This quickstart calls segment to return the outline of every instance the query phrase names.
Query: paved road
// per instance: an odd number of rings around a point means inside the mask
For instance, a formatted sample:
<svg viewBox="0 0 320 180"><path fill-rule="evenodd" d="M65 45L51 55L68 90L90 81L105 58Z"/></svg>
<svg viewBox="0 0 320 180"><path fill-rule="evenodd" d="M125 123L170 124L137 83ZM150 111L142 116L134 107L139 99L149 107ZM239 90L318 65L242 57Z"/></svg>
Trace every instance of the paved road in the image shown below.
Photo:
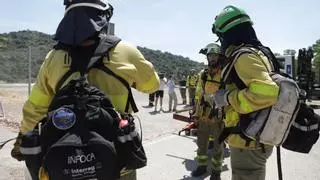
<svg viewBox="0 0 320 180"><path fill-rule="evenodd" d="M194 159L196 147L195 138L176 136L178 135L171 135L146 145L146 152L148 153L149 161L148 166L138 171L138 180L148 180L152 179L161 180L193 180L202 179L209 180L209 174L204 175L203 177L197 178L190 177L191 171L195 169L196 165ZM288 151L281 149L282 159L283 180L320 180L320 142L318 142L309 154L301 154ZM268 159L267 166L266 180L278 180L278 175L275 148L272 156ZM231 170L222 172L222 180L231 180ZM226 158L224 162L228 167L230 169L230 158Z"/></svg>
<svg viewBox="0 0 320 180"><path fill-rule="evenodd" d="M0 83L0 90L2 91L6 91L21 92L26 92L27 95L28 89L28 84L17 83L15 84Z"/></svg>

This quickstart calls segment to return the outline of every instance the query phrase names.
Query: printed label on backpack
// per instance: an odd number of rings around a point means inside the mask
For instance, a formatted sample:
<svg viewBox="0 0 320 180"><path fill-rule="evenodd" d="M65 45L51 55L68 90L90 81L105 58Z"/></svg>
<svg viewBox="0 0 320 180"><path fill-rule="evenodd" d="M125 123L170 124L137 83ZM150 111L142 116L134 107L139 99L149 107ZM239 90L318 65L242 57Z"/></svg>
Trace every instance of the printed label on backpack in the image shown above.
<svg viewBox="0 0 320 180"><path fill-rule="evenodd" d="M75 124L76 120L76 116L74 112L70 109L66 108L60 108L56 110L55 110L53 114L52 119L53 125L57 128L61 130L66 130L70 128Z"/></svg>
<svg viewBox="0 0 320 180"><path fill-rule="evenodd" d="M85 154L81 154L77 155L68 156L68 164L74 164L81 163L92 162L90 161L95 160L95 156L94 153L90 153L86 155Z"/></svg>
<svg viewBox="0 0 320 180"><path fill-rule="evenodd" d="M78 168L64 169L64 174L70 177L72 177L72 179L78 179L76 180L86 179L90 178L90 179L94 180L98 179L96 177L96 168L95 166L92 166L88 167Z"/></svg>

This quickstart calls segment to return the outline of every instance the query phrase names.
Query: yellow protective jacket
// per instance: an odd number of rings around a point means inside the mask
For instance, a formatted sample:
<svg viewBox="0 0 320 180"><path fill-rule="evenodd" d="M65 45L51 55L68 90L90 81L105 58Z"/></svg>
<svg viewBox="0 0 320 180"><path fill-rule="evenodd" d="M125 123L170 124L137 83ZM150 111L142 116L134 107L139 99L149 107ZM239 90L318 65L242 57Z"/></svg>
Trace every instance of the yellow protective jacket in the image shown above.
<svg viewBox="0 0 320 180"><path fill-rule="evenodd" d="M236 61L234 65L236 72L238 76L246 86L246 88L239 90L234 83L229 84L228 83L226 87L230 92L228 96L229 106L225 107L225 127L231 127L236 126L239 121L240 114L245 114L253 112L270 106L276 103L278 96L279 88L275 82L274 83L268 73L271 71L271 66L266 56L260 51L254 48L251 48L258 54L246 53L241 55ZM231 147L240 148L247 148L252 149L261 148L257 146L255 141L250 142L249 146L245 146L245 141L238 135L233 134L228 137L228 143ZM230 59L231 53L238 47L232 46L227 49L226 55ZM222 75L223 75L224 69Z"/></svg>
<svg viewBox="0 0 320 180"><path fill-rule="evenodd" d="M212 100L211 96L219 89L221 76L221 72L220 68L219 68L215 70L216 72L213 77L209 74L208 70L202 70L199 74L198 76L199 78L196 89L195 102L196 100L196 113L195 115L201 120L209 120L208 118L210 113L211 107L209 105ZM207 78L202 78L205 77Z"/></svg>
<svg viewBox="0 0 320 180"><path fill-rule="evenodd" d="M187 83L186 84L188 88L196 88L198 79L198 75L196 74L192 75L188 75L187 78Z"/></svg>
<svg viewBox="0 0 320 180"><path fill-rule="evenodd" d="M47 55L39 71L36 82L32 89L31 95L25 103L23 107L23 118L21 122L20 129L21 133L24 134L31 130L36 126L38 122L46 116L47 110L56 92L55 88L58 82L65 73L69 70L71 63L71 59L66 51L62 50L51 50ZM159 78L152 64L144 58L138 49L122 41L120 41L116 46L109 51L109 60L106 58L103 59L104 65L106 66L116 74L126 80L129 84L129 85L142 92L147 93L151 93L155 91L159 88ZM127 101L128 91L126 87L116 78L98 69L91 69L88 75L89 83L97 87L107 94L116 109L121 112L124 112ZM79 73L75 73L68 78L62 86L62 87L66 84L73 78L79 76ZM132 111L130 106L129 111Z"/></svg>

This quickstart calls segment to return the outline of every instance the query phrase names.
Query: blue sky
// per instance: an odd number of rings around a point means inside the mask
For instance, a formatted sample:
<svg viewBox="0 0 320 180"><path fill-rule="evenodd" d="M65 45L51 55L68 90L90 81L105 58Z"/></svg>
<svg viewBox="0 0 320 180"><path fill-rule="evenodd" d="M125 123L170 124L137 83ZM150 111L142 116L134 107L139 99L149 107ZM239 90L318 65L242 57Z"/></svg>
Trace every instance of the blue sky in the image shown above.
<svg viewBox="0 0 320 180"><path fill-rule="evenodd" d="M116 34L123 39L133 44L189 57L194 60L201 61L205 60L203 56L198 54L199 49L218 38L211 33L211 25L216 14L224 7L229 4L238 6L246 10L254 22L254 27L257 33L258 37L264 45L269 46L275 52L282 53L284 49L298 49L312 45L318 39L320 39L320 15L319 10L320 4L320 0L310 0L306 1L298 0L270 0L266 1L250 0L110 0L110 3L115 7L113 21L116 25ZM51 34L55 33L56 28L63 15L63 0L11 0L2 2L0 8L0 33L29 29L43 32Z"/></svg>

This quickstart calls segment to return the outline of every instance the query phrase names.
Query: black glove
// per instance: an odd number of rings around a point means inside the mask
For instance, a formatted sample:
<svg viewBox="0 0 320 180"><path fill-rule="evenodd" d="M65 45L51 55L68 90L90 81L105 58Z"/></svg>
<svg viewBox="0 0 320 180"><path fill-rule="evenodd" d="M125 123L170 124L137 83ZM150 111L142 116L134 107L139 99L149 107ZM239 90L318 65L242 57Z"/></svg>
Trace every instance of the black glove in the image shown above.
<svg viewBox="0 0 320 180"><path fill-rule="evenodd" d="M15 159L19 161L21 161L25 160L23 155L20 151L20 147L22 140L23 135L19 132L18 137L17 135L16 143L15 141L14 146L12 150L11 151L11 156Z"/></svg>

